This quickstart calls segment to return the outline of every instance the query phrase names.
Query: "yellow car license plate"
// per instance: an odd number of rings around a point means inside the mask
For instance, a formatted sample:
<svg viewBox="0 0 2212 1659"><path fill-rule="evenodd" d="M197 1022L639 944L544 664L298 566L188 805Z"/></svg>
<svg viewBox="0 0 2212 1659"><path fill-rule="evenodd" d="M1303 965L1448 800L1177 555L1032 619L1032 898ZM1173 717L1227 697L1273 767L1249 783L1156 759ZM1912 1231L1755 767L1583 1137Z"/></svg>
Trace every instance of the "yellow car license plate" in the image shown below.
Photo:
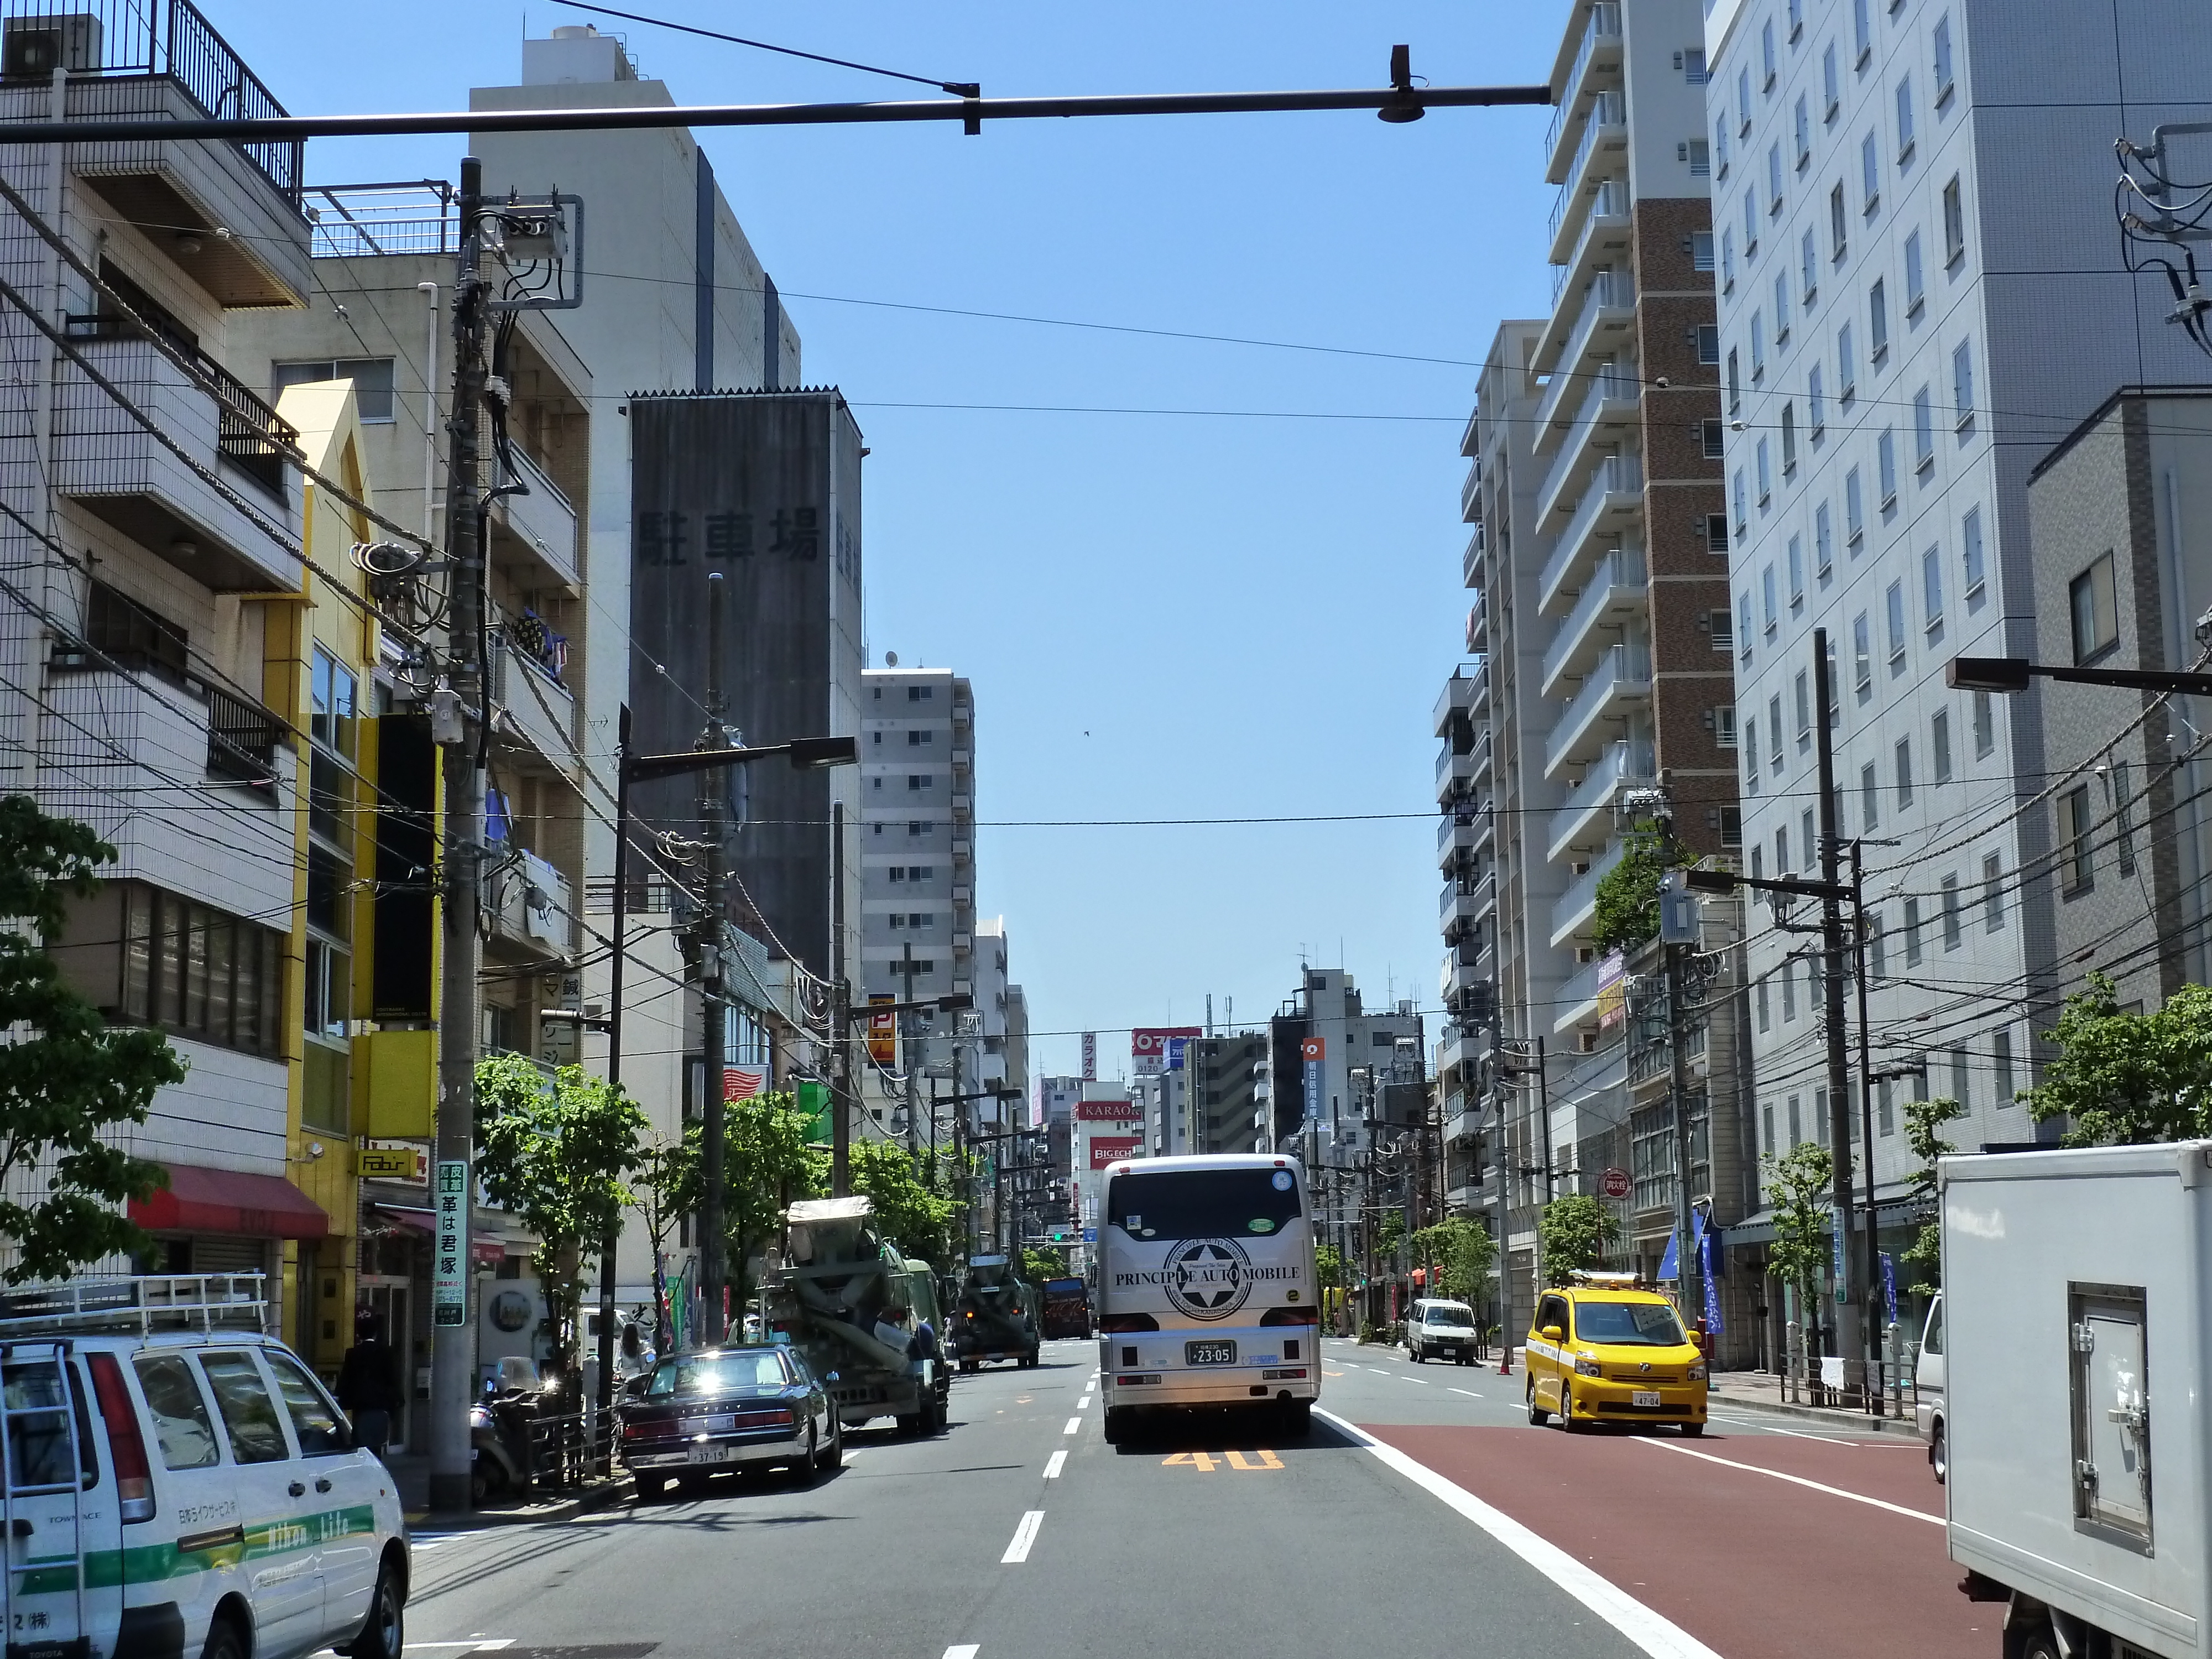
<svg viewBox="0 0 2212 1659"><path fill-rule="evenodd" d="M1656 1390L1638 1390L1632 1394L1632 1405L1638 1407L1656 1407L1662 1405L1662 1395Z"/></svg>

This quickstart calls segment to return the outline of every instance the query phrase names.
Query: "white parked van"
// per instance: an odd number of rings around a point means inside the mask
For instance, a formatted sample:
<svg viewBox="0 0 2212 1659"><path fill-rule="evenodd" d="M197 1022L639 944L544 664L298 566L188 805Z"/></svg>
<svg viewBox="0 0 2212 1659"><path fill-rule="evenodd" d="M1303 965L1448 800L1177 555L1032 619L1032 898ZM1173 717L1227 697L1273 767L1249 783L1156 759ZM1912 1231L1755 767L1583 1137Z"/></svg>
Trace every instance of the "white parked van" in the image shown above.
<svg viewBox="0 0 2212 1659"><path fill-rule="evenodd" d="M1302 1167L1289 1158L1242 1153L1117 1161L1106 1170L1106 1200L1099 1237L1099 1358L1108 1440L1121 1437L1133 1412L1146 1407L1242 1405L1273 1413L1291 1437L1304 1434L1320 1389L1319 1300L1314 1245Z"/></svg>
<svg viewBox="0 0 2212 1659"><path fill-rule="evenodd" d="M1405 1340L1410 1359L1418 1364L1431 1358L1441 1358L1468 1366L1474 1363L1477 1339L1474 1312L1468 1304L1446 1299L1421 1297L1412 1304L1405 1324Z"/></svg>
<svg viewBox="0 0 2212 1659"><path fill-rule="evenodd" d="M332 1646L356 1659L399 1659L410 1566L397 1483L374 1454L353 1448L350 1425L307 1364L262 1331L267 1311L258 1274L91 1279L0 1294L0 1430L7 1451L0 1500L9 1569L0 1579L0 1610L15 1659L288 1659Z"/></svg>
<svg viewBox="0 0 2212 1659"><path fill-rule="evenodd" d="M1916 1426L1927 1445L1930 1469L1939 1485L1947 1482L1948 1472L1948 1441L1945 1401L1945 1363L1943 1334L1944 1304L1942 1293L1938 1291L1928 1311L1914 1370Z"/></svg>

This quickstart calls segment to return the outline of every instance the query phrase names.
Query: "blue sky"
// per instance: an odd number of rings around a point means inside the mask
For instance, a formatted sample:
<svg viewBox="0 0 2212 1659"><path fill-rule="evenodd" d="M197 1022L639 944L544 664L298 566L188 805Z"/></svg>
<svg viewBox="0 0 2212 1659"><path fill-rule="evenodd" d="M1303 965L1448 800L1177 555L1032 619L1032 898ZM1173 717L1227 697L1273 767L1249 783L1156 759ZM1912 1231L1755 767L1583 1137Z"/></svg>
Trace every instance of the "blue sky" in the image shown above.
<svg viewBox="0 0 2212 1659"><path fill-rule="evenodd" d="M870 650L966 672L975 684L980 821L1430 812L1434 698L1462 647L1458 436L1476 381L1472 368L937 316L801 296L890 301L1474 361L1500 319L1547 310L1541 109L1444 111L1404 127L1358 113L1003 124L969 139L951 125L708 133L718 178L799 321L807 380L842 385L873 447L866 484ZM1102 1070L1127 1061L1122 1027L1198 1021L1208 992L1249 1024L1295 990L1302 953L1434 1008L1439 956L1433 817L1378 822L1194 828L982 829L979 907L1007 919L1012 970L1030 997L1033 1071L1074 1071L1082 1029L1101 1030ZM1014 95L1378 85L1396 41L1435 84L1533 83L1547 77L1565 9L1560 3L1123 3L1105 7L631 2L629 9ZM468 87L519 80L524 8L392 0L368 8L200 0L216 25L295 113L462 108ZM924 88L602 19L682 103L902 97ZM455 176L458 140L315 141L308 175L315 182ZM899 410L871 401L1293 411L1446 418L1346 421ZM532 0L531 34L586 15Z"/></svg>

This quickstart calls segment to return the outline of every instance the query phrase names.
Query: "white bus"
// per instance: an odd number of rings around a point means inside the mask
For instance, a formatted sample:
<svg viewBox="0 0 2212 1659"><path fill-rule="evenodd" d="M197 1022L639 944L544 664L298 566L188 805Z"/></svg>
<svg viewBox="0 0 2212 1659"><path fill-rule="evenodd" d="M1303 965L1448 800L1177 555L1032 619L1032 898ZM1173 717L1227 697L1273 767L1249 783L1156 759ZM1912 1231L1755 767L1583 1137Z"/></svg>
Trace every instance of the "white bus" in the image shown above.
<svg viewBox="0 0 2212 1659"><path fill-rule="evenodd" d="M1099 1358L1108 1441L1121 1438L1139 1408L1241 1406L1276 1414L1281 1431L1293 1439L1304 1434L1320 1388L1319 1296L1313 1237L1302 1166L1296 1159L1261 1154L1174 1157L1115 1162L1106 1171L1105 1206L1098 1233Z"/></svg>

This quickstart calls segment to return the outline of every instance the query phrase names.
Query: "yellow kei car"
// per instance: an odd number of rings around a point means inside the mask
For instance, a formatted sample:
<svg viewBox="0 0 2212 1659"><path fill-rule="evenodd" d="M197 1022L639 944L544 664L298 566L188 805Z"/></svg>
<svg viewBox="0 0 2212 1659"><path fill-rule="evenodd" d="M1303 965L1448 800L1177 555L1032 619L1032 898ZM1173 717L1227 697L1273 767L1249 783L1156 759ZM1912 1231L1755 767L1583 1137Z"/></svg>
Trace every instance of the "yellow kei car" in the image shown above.
<svg viewBox="0 0 2212 1659"><path fill-rule="evenodd" d="M1570 1432L1596 1424L1660 1423L1677 1425L1687 1437L1704 1434L1707 1407L1707 1366L1705 1355L1686 1332L1672 1303L1627 1273L1582 1273L1570 1285L1547 1290L1540 1297L1524 1352L1528 1421L1540 1425L1555 1415Z"/></svg>

